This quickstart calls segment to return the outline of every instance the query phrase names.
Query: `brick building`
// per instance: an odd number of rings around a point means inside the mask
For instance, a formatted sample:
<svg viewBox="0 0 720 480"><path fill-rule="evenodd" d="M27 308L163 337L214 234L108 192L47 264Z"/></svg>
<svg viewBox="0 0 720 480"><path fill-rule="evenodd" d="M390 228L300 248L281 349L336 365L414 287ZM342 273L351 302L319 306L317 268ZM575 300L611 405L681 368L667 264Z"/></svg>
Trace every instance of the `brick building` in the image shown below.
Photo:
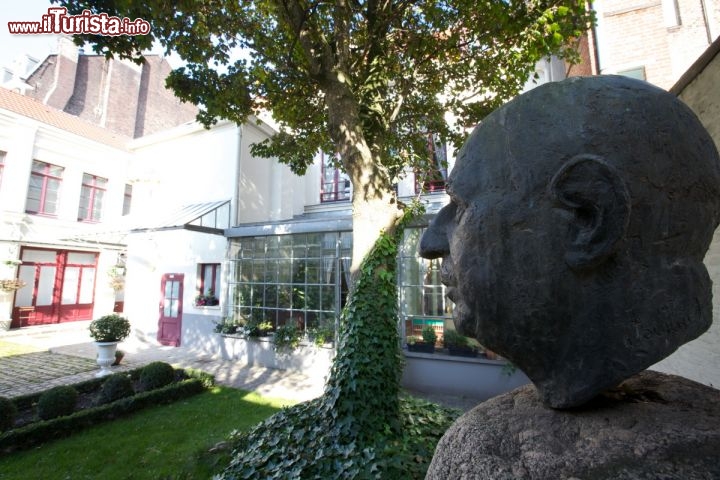
<svg viewBox="0 0 720 480"><path fill-rule="evenodd" d="M590 47L594 48L600 74L621 74L645 80L665 89L669 89L691 65L720 34L720 0L604 0L593 2L597 17L597 25L591 35Z"/></svg>
<svg viewBox="0 0 720 480"><path fill-rule="evenodd" d="M162 56L148 55L143 66L126 60L108 59L101 55L84 55L68 38L60 38L58 46L58 53L49 55L35 67L25 81L30 87L24 93L50 106L117 133L134 138L141 137L194 120L197 113L197 107L180 101L171 91L165 88L165 80L172 68Z"/></svg>

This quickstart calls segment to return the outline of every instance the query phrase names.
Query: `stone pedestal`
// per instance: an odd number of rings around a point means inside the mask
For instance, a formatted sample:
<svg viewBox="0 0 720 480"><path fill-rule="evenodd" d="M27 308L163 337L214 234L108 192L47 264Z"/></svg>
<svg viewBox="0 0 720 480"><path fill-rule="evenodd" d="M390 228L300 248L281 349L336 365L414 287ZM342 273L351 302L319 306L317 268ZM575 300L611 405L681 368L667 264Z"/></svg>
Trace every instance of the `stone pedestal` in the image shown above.
<svg viewBox="0 0 720 480"><path fill-rule="evenodd" d="M720 479L720 391L680 377L646 371L627 380L617 388L606 392L581 408L566 410L552 410L542 405L533 386L529 385L486 401L461 417L446 433L439 443L425 480L466 479L587 480L608 479L619 480L652 479L677 480Z"/></svg>

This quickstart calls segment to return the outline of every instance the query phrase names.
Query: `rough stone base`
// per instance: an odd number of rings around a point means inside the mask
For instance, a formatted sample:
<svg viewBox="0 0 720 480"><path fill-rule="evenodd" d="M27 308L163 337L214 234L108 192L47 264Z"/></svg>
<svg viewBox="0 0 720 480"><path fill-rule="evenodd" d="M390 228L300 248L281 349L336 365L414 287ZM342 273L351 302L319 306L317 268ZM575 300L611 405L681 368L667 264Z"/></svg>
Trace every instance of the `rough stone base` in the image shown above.
<svg viewBox="0 0 720 480"><path fill-rule="evenodd" d="M464 479L594 480L599 479L628 480L677 480L720 479L720 391L680 377L645 370L614 389L609 390L583 407L565 411L553 410L542 405L533 386L529 385L486 401L461 417L446 433L439 443L425 480Z"/></svg>

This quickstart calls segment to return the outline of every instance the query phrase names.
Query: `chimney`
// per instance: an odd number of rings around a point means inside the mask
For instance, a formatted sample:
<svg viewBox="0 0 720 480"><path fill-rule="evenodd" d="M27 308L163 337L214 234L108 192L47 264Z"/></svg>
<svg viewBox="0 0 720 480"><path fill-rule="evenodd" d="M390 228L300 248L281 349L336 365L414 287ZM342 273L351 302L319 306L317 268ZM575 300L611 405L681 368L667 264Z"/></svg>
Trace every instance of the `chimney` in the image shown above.
<svg viewBox="0 0 720 480"><path fill-rule="evenodd" d="M74 44L69 36L61 36L58 40L58 50L54 72L53 84L44 99L43 103L60 110L64 110L73 93L75 86L76 72L78 63L79 53L78 47Z"/></svg>

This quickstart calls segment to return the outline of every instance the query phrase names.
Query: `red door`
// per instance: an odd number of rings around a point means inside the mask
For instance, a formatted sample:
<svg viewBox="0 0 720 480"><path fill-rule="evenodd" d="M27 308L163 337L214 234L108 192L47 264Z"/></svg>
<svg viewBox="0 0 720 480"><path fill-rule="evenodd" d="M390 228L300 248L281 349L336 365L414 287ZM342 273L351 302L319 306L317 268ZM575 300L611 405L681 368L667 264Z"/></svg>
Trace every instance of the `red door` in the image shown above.
<svg viewBox="0 0 720 480"><path fill-rule="evenodd" d="M176 346L180 345L181 338L182 316L183 274L164 274L161 283L161 298L159 312L159 319L157 339L162 345Z"/></svg>

